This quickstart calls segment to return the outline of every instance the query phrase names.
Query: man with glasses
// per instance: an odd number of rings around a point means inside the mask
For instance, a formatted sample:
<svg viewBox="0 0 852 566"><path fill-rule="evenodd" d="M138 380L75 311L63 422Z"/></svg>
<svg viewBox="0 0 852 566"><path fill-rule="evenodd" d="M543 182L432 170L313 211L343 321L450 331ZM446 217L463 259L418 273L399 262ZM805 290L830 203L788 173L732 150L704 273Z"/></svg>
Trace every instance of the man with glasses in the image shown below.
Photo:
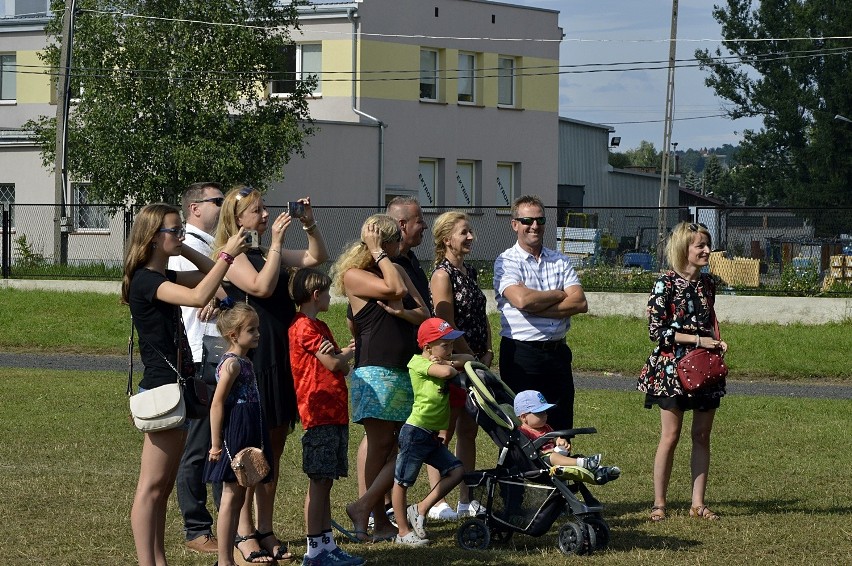
<svg viewBox="0 0 852 566"><path fill-rule="evenodd" d="M176 481L178 504L183 517L187 548L197 552L214 554L218 552L216 537L212 535L213 518L207 508L207 487L203 480L204 467L211 444L209 418L190 420L188 434ZM212 182L198 182L191 185L183 192L182 207L185 223L185 238L182 244L192 248L209 257L212 251L213 235L215 231L224 197L221 184ZM198 375L201 371L202 349L202 339L205 334L218 335L215 322L211 317L215 306L211 303L203 308L181 307L183 320ZM169 259L169 268L177 271L198 269L181 255ZM222 488L221 484L213 484L214 503L218 509Z"/></svg>
<svg viewBox="0 0 852 566"><path fill-rule="evenodd" d="M494 284L498 309L501 313L500 376L514 392L531 389L539 391L556 406L549 411L549 424L556 430L573 428L574 385L571 367L572 353L565 340L572 315L588 312L587 301L579 279L568 256L543 246L546 227L544 205L539 197L527 195L515 199L511 211L511 225L517 236L517 243L497 257L494 269Z"/></svg>

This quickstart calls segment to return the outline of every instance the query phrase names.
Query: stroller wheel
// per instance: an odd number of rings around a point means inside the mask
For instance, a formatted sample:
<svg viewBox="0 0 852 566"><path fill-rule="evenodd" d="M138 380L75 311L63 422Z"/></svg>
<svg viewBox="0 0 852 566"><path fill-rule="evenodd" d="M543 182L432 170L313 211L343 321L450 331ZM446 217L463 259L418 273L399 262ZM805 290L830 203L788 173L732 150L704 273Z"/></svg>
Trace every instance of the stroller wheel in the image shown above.
<svg viewBox="0 0 852 566"><path fill-rule="evenodd" d="M487 549L490 543L490 532L484 520L476 518L469 518L458 528L457 535L457 541L460 547L467 550L483 550Z"/></svg>
<svg viewBox="0 0 852 566"><path fill-rule="evenodd" d="M585 553L587 549L587 538L585 526L574 522L568 522L561 526L558 532L558 547L561 552L566 555L581 555Z"/></svg>
<svg viewBox="0 0 852 566"><path fill-rule="evenodd" d="M607 523L602 519L598 517L589 517L584 519L588 529L594 533L596 542L594 546L595 550L601 550L607 547L610 541L610 529Z"/></svg>

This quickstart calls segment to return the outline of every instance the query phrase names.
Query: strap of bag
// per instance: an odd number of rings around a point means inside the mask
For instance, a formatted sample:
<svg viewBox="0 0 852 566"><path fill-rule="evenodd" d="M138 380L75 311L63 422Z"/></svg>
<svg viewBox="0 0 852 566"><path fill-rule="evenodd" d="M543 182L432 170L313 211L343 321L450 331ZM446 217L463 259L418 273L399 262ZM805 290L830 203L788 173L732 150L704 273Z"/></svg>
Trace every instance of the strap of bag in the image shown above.
<svg viewBox="0 0 852 566"><path fill-rule="evenodd" d="M126 393L129 398L132 394L132 386L133 364L134 335L134 327L133 320L131 314L130 321L130 333L128 345L128 353L129 357L128 366L128 380Z"/></svg>

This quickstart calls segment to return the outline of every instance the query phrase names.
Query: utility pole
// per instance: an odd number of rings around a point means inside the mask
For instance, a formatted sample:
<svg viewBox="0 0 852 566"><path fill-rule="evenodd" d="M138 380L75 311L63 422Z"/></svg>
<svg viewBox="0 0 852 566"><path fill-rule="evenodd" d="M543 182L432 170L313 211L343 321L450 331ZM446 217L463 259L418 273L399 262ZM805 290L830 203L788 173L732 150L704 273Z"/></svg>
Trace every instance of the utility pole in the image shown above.
<svg viewBox="0 0 852 566"><path fill-rule="evenodd" d="M667 232L667 211L665 207L668 205L669 161L669 148L671 143L674 99L674 81L676 54L677 20L678 14L678 0L673 0L672 9L670 44L668 74L665 114L661 174L661 181L659 199L659 216L657 250L657 265L662 266L664 254L664 243Z"/></svg>
<svg viewBox="0 0 852 566"><path fill-rule="evenodd" d="M71 94L70 90L74 20L76 9L76 0L65 0L65 6L63 16L63 27L57 81L56 151L55 152L55 206L54 229L54 258L58 260L61 265L67 265L69 221L66 209L66 196L68 192L67 151L68 130L67 126Z"/></svg>

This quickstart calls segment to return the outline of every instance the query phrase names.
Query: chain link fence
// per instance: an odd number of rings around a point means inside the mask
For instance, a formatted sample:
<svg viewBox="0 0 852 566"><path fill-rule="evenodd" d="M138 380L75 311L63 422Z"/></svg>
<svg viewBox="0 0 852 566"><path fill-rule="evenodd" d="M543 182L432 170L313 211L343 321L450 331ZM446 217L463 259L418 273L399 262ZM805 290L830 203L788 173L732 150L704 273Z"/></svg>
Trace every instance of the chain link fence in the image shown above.
<svg viewBox="0 0 852 566"><path fill-rule="evenodd" d="M722 279L723 288L739 293L806 295L822 294L849 295L852 281L852 209L709 208L693 207L667 208L587 207L580 211L548 206L544 245L571 256L588 290L648 292L657 272L661 269L660 220L664 210L664 235L679 221L699 222L710 230L714 250L710 270ZM134 207L98 205L67 205L64 217L55 205L2 204L2 244L0 258L3 278L29 278L120 279L124 244L135 214ZM467 259L479 269L481 286L490 288L493 262L497 255L516 243L508 208L484 207L467 210L477 239ZM313 211L331 256L327 268L344 247L358 239L361 225L369 215L384 211L374 207L348 207L316 206ZM435 252L431 231L425 232L423 243L414 250L427 272L431 272ZM302 230L290 229L284 245L295 250L306 246L306 236ZM429 227L446 208L427 208L423 212ZM270 221L285 210L281 207L269 207ZM264 236L261 243L268 244L268 236Z"/></svg>

